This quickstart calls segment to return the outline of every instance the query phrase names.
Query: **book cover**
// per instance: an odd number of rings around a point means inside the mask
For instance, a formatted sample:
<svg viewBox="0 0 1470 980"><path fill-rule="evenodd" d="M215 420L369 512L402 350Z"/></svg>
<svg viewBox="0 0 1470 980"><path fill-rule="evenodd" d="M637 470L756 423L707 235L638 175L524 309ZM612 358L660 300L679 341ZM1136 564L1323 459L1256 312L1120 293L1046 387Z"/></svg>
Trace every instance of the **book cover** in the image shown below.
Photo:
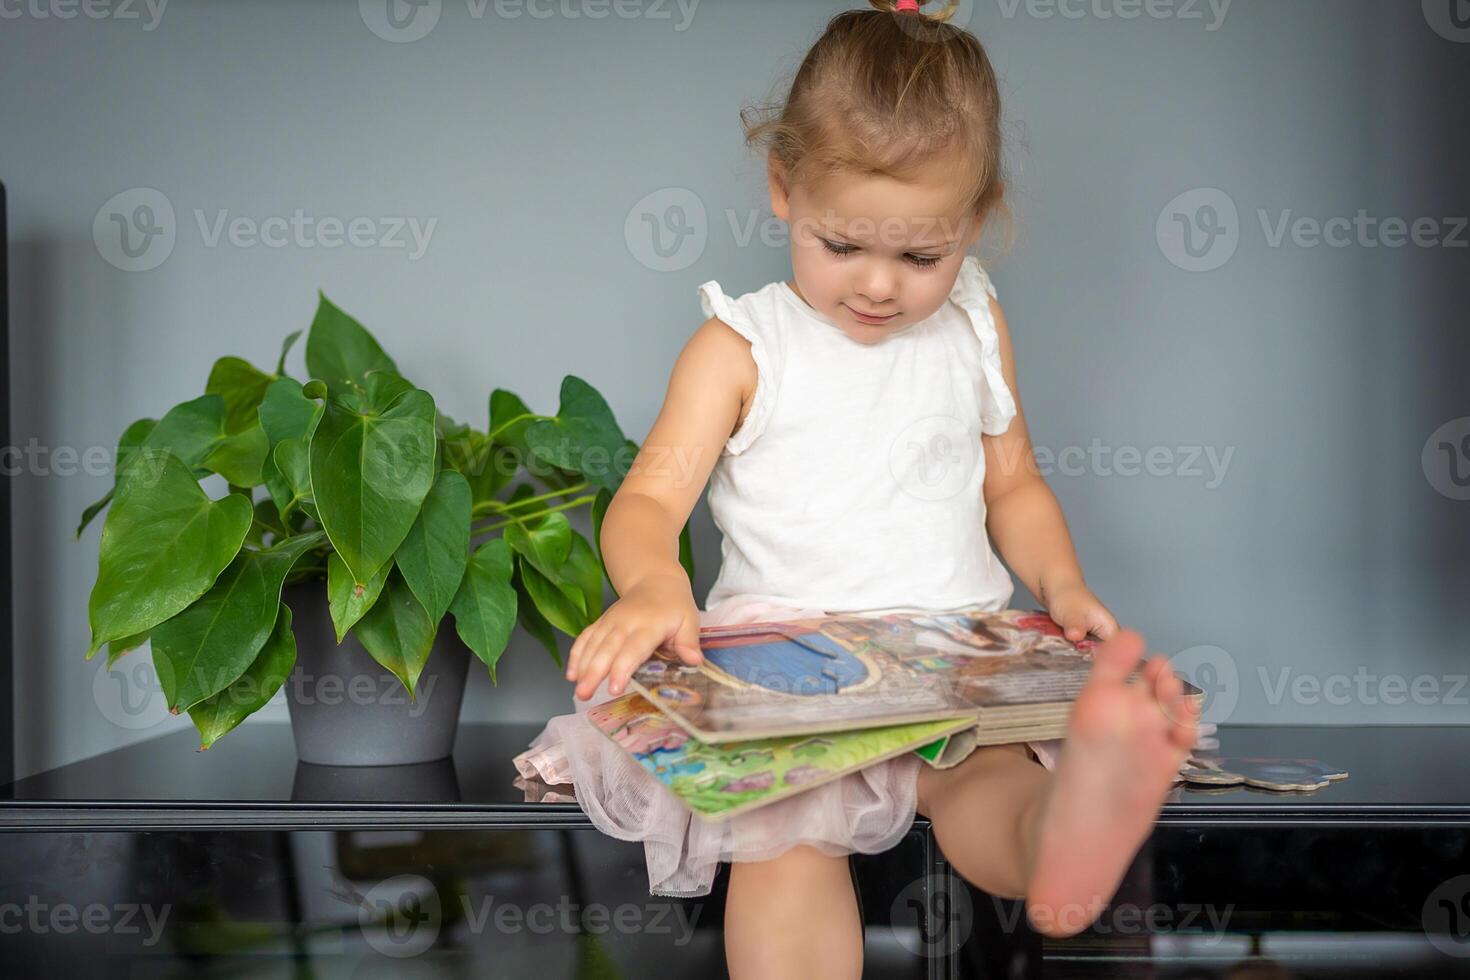
<svg viewBox="0 0 1470 980"><path fill-rule="evenodd" d="M972 726L1053 733L1028 738L1060 736L1068 709L1090 673L1092 640L1073 645L1045 612L1018 610L987 611L978 609L933 614L837 615L800 620L705 627L699 631L705 662L692 668L661 650L634 673L631 686L694 738L710 744L762 738L818 734L929 721L968 719ZM1191 697L1203 694L1185 682Z"/></svg>
<svg viewBox="0 0 1470 980"><path fill-rule="evenodd" d="M715 822L781 800L865 767L930 744L971 724L965 719L879 727L827 734L754 739L716 744L705 743L691 735L640 695L633 692L588 709L588 720L682 800L698 817Z"/></svg>

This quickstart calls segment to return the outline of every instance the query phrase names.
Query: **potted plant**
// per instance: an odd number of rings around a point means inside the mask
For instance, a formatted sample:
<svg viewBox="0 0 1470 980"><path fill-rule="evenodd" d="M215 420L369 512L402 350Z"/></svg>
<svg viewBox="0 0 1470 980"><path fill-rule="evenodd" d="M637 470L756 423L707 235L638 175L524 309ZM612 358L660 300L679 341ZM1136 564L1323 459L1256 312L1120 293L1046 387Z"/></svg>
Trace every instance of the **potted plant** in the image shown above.
<svg viewBox="0 0 1470 980"><path fill-rule="evenodd" d="M303 761L340 765L381 765L434 760L450 754L471 652L492 676L517 622L561 665L557 632L575 636L602 613L606 575L597 542L603 514L639 448L624 436L602 396L581 378L565 376L556 415L536 415L510 390L493 390L484 431L444 416L429 393L406 379L368 331L322 295L305 341L306 382L290 377L284 363L301 330L286 337L273 373L235 356L214 363L203 395L128 426L118 440L114 487L83 514L76 536L105 508L97 579L89 599L90 659L105 646L108 666L147 641L169 710L189 712L205 749L270 700L285 682L298 753ZM567 514L590 507L592 543L571 527ZM214 473L225 479L226 495L211 499L199 482ZM680 536L680 560L693 578L687 523ZM380 678L395 686L397 699L381 697Z"/></svg>

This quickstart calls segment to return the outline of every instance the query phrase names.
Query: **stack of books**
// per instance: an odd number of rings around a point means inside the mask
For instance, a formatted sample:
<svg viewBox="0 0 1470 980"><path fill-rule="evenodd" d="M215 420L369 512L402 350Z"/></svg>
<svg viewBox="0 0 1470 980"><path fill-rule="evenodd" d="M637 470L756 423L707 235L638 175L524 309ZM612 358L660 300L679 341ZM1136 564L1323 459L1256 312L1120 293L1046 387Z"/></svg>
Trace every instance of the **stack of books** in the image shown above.
<svg viewBox="0 0 1470 980"><path fill-rule="evenodd" d="M1090 673L1092 640L1073 644L1043 611L987 611L977 609L931 614L845 615L700 629L703 663L693 668L660 651L632 676L632 692L588 710L589 721L626 751L703 820L722 820L788 797L911 750L935 768L947 768L963 760L976 746L1062 738L1070 709ZM1186 682L1186 695L1202 701L1204 692Z"/></svg>

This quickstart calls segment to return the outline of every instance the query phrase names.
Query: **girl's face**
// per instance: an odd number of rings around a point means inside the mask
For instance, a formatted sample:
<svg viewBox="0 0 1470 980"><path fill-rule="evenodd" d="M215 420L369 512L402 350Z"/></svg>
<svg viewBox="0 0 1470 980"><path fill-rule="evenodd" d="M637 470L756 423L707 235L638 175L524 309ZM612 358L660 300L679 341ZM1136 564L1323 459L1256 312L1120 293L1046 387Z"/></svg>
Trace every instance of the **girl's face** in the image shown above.
<svg viewBox="0 0 1470 980"><path fill-rule="evenodd" d="M982 228L979 216L964 210L953 211L956 181L945 172L931 167L905 182L886 177L839 174L824 178L818 186L788 186L774 166L769 172L773 213L789 225L795 292L819 314L857 342L872 345L929 317L943 305L952 289L967 249L976 241Z"/></svg>

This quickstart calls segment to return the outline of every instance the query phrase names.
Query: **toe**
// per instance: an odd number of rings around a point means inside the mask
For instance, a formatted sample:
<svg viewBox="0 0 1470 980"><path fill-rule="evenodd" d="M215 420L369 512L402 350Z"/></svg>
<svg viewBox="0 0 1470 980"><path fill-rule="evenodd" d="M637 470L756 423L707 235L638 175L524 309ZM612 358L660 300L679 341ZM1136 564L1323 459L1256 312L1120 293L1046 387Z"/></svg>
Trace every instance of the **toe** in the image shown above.
<svg viewBox="0 0 1470 980"><path fill-rule="evenodd" d="M1092 680L1107 682L1123 682L1135 668L1144 654L1145 647L1142 636L1134 630L1121 630L1110 639L1096 648L1093 655Z"/></svg>

